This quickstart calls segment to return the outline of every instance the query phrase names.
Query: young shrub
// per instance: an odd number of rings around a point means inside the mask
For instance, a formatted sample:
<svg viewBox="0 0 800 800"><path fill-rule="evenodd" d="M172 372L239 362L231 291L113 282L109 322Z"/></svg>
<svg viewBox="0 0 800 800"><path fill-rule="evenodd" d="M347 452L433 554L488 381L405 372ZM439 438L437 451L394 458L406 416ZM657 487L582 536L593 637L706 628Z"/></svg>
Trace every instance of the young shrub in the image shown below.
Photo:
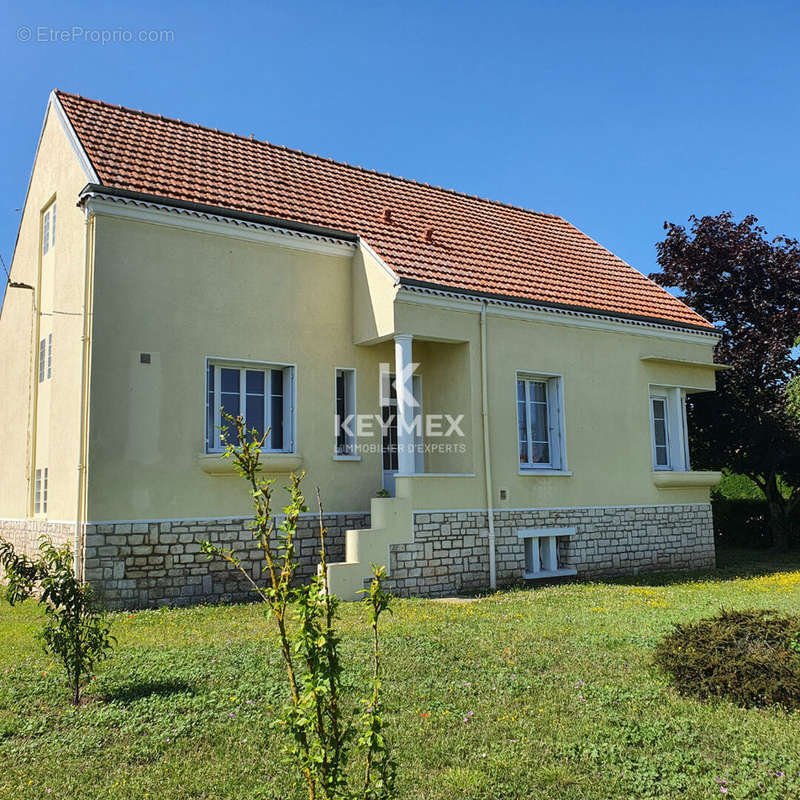
<svg viewBox="0 0 800 800"><path fill-rule="evenodd" d="M104 609L95 599L90 585L77 580L73 571L73 558L68 544L57 548L48 537L40 538L39 554L33 558L17 553L10 543L0 538L0 561L6 573L7 587L6 596L12 606L27 599L38 591L38 602L45 608L46 622L41 634L45 651L57 657L64 666L75 706L81 703L81 690L91 675L96 664L110 655L116 640L110 635Z"/></svg>
<svg viewBox="0 0 800 800"><path fill-rule="evenodd" d="M390 596L381 589L382 570L376 569L366 600L371 614L373 671L370 697L360 715L362 734L357 742L363 749L364 769L360 779L346 769L352 758L351 745L357 724L343 704L342 666L339 650L340 637L335 624L339 599L329 593L327 583L326 528L318 489L320 569L307 585L294 586L293 579L298 563L294 552L298 517L308 510L300 486L305 473L290 476L289 503L283 508L284 520L277 526L271 510L273 481L260 477L260 452L268 432L246 431L242 417L235 418L223 412L226 424L235 427L237 443L227 442L223 457L232 459L236 472L247 481L253 502L252 532L265 558L264 580L254 579L233 551L204 541L201 548L210 557L222 558L241 573L268 609L278 631L290 696L280 723L289 735L289 753L306 787L309 800L390 800L394 795L394 767L382 729L378 624L381 614L389 608Z"/></svg>
<svg viewBox="0 0 800 800"><path fill-rule="evenodd" d="M744 707L781 705L789 709L800 707L800 655L794 647L800 633L800 616L782 616L777 611L761 610L727 611L723 609L717 616L686 625L677 624L657 645L654 662L665 671L681 694L702 699L724 698Z"/></svg>

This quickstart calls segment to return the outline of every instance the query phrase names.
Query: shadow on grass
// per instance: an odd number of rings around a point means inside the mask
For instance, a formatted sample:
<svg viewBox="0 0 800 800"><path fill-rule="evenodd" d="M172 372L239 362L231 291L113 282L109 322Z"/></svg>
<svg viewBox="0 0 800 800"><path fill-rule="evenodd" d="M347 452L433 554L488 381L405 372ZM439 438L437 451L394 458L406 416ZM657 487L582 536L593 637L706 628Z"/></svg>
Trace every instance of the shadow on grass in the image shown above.
<svg viewBox="0 0 800 800"><path fill-rule="evenodd" d="M188 681L175 679L175 680L132 682L107 688L102 692L101 699L107 702L115 702L128 703L153 697L167 697L179 694L196 694L196 687Z"/></svg>
<svg viewBox="0 0 800 800"><path fill-rule="evenodd" d="M772 550L766 550L735 548L724 548L717 546L717 569L686 571L656 571L635 576L625 576L601 579L597 582L619 585L667 586L694 581L707 581L716 582L755 577L783 572L800 570L800 549L782 553Z"/></svg>
<svg viewBox="0 0 800 800"><path fill-rule="evenodd" d="M724 548L717 546L717 569L664 571L658 570L631 575L590 578L581 575L537 581L518 581L503 586L503 591L526 590L569 584L600 583L610 585L649 586L668 586L697 581L719 582L768 575L783 572L800 571L800 550L796 549L783 553L772 550L737 548ZM465 592L457 597L465 599L474 599L490 596L490 592L480 590L473 592Z"/></svg>

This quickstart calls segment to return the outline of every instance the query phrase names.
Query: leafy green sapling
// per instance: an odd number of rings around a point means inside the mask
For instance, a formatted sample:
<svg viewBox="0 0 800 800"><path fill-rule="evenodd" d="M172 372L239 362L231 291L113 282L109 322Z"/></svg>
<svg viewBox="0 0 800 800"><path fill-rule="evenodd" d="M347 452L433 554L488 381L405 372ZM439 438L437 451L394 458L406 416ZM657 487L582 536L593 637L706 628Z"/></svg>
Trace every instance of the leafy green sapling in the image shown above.
<svg viewBox="0 0 800 800"><path fill-rule="evenodd" d="M94 596L90 585L77 580L73 568L73 556L68 545L56 546L44 535L40 540L38 555L31 557L17 553L12 544L0 537L0 563L5 571L7 584L6 597L12 606L24 601L36 594L45 611L46 621L41 636L45 651L57 657L65 669L74 705L80 705L82 689L91 676L97 663L110 656L116 641L110 633L104 609Z"/></svg>
<svg viewBox="0 0 800 800"><path fill-rule="evenodd" d="M373 640L373 674L371 698L363 714L365 731L358 741L364 750L365 765L362 779L354 780L347 770L355 728L352 716L343 705L343 667L339 652L340 638L337 628L338 599L328 591L327 574L326 531L321 496L317 489L319 516L319 569L309 582L295 586L297 525L300 515L308 511L300 485L306 473L292 474L287 490L290 498L279 526L271 510L273 480L261 477L260 454L268 432L247 431L242 417L235 418L223 412L222 436L226 446L223 457L233 460L234 470L248 483L254 514L250 527L264 558L263 579L255 579L233 551L205 541L201 547L208 556L222 559L238 570L267 608L278 630L290 696L279 724L289 733L289 753L305 784L309 800L389 800L393 795L393 767L384 738L380 707L380 666L378 644L378 617L389 606L390 598L379 586L384 573L376 572L369 594ZM228 430L236 431L236 442L227 441Z"/></svg>

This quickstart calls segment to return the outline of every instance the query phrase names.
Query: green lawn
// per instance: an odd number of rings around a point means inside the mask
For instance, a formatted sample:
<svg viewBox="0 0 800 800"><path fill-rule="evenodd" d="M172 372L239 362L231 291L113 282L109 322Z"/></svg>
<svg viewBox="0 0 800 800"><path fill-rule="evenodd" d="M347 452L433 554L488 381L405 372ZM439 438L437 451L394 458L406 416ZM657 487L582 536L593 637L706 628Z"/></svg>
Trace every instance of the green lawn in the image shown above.
<svg viewBox="0 0 800 800"><path fill-rule="evenodd" d="M739 553L716 573L652 577L612 583L579 583L503 593L466 603L399 601L384 628L390 725L396 740L400 797L434 799L705 797L800 798L800 714L737 708L725 703L703 704L678 697L651 665L652 647L671 622L712 614L721 607L766 607L800 611L800 556L777 566L764 557ZM283 693L278 653L259 607L250 605L122 613L112 616L119 651L101 669L90 690L94 701L76 711L68 705L59 670L31 639L42 618L33 603L12 610L4 601L0 610L0 798L303 798L280 761L280 746L268 722ZM344 607L345 652L361 678L366 675L363 609L350 603Z"/></svg>

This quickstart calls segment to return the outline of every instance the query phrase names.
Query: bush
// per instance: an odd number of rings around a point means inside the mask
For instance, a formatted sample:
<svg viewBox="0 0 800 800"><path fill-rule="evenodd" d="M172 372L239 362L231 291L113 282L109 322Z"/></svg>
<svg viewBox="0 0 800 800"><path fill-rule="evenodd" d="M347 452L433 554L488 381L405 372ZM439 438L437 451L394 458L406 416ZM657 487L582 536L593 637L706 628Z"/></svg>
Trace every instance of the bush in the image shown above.
<svg viewBox="0 0 800 800"><path fill-rule="evenodd" d="M715 538L717 544L726 547L741 547L759 549L766 549L772 547L774 543L769 506L763 492L753 480L744 475L724 471L722 481L711 493ZM800 544L800 507L792 514L790 538ZM785 497L789 497L787 486L780 484Z"/></svg>
<svg viewBox="0 0 800 800"><path fill-rule="evenodd" d="M770 548L773 543L768 503L762 499L732 499L713 496L712 504L715 538L718 544L729 547Z"/></svg>
<svg viewBox="0 0 800 800"><path fill-rule="evenodd" d="M794 648L800 633L800 616L781 616L775 611L764 610L722 611L717 616L686 625L677 625L656 647L655 663L669 675L678 691L683 695L706 699L715 697L727 699L739 705L747 707L779 704L790 709L800 707L800 654Z"/></svg>

